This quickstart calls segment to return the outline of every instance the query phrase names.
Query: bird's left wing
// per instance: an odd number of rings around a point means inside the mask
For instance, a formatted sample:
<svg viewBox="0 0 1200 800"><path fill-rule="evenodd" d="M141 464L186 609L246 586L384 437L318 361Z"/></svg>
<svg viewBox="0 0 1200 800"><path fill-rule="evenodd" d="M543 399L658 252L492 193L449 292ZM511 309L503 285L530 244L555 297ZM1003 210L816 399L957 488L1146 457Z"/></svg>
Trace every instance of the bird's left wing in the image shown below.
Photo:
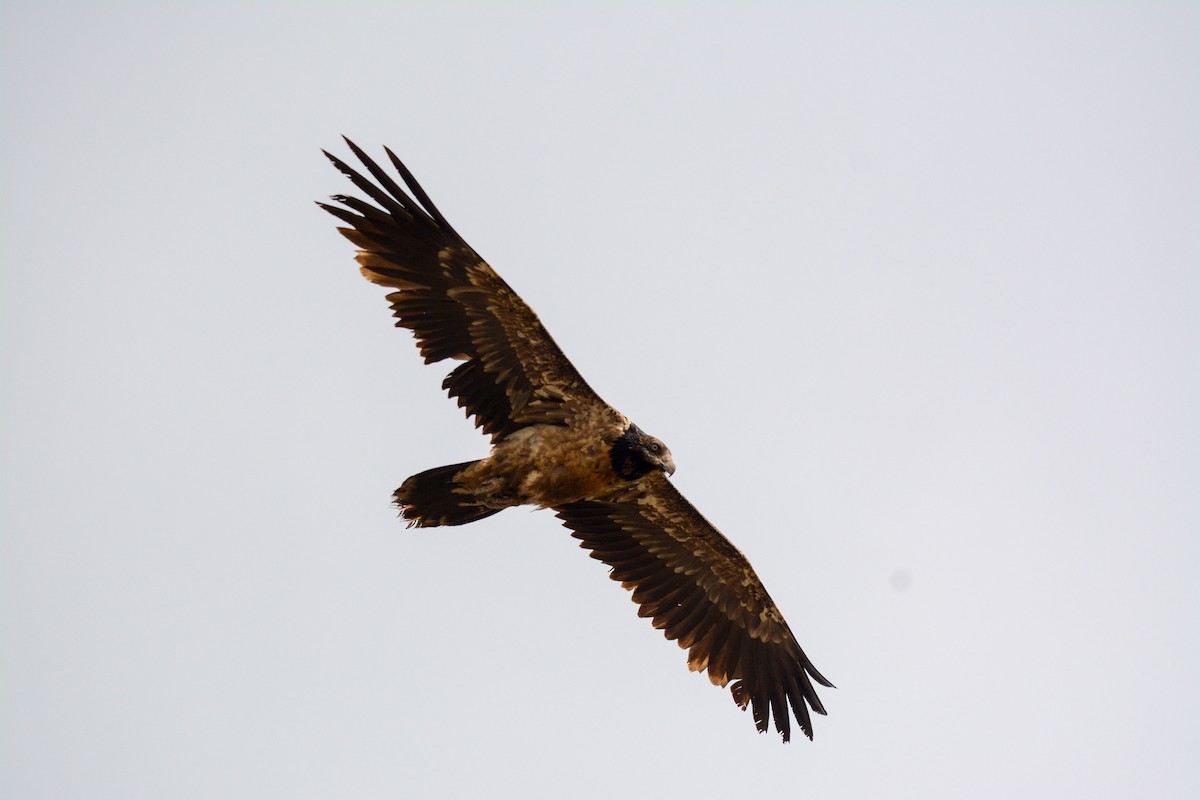
<svg viewBox="0 0 1200 800"><path fill-rule="evenodd" d="M364 278L396 290L388 295L397 324L412 330L427 364L449 358L463 361L447 377L442 385L495 441L529 424L565 424L578 410L604 406L560 349L529 306L452 228L402 162L386 149L391 163L407 186L409 193L348 138L347 143L374 181L326 151L326 156L374 203L341 194L332 198L341 205L318 204L350 226L338 229L359 248L357 257Z"/></svg>
<svg viewBox="0 0 1200 800"><path fill-rule="evenodd" d="M784 741L789 741L792 714L810 740L812 736L810 712L825 713L811 681L833 686L814 668L744 555L693 507L663 474L656 472L602 499L576 502L555 509L558 516L593 557L611 566L610 577L634 592L632 600L640 606L638 613L688 651L688 666L695 671L707 670L710 681L719 687L729 684L736 703L744 709L750 704L758 731L766 731L771 715Z"/></svg>

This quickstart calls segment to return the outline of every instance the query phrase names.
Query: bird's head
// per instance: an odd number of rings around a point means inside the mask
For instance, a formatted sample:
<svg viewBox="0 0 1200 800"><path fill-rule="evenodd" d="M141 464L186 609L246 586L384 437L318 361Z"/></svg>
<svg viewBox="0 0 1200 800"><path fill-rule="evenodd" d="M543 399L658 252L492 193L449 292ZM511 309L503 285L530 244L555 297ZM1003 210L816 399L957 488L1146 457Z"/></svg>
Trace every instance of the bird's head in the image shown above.
<svg viewBox="0 0 1200 800"><path fill-rule="evenodd" d="M634 424L630 424L616 441L611 452L613 468L618 475L628 480L634 480L656 470L660 470L671 476L675 470L675 465L670 451L662 441L644 432Z"/></svg>

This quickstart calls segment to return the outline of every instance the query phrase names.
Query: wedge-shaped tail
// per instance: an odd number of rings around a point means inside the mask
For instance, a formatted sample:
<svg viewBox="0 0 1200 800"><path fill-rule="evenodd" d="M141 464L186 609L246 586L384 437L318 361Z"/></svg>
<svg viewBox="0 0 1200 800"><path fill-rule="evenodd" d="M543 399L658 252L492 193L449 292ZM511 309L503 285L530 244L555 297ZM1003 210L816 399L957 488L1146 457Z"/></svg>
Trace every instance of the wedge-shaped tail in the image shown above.
<svg viewBox="0 0 1200 800"><path fill-rule="evenodd" d="M455 480L460 472L478 462L465 462L428 470L408 478L395 493L394 497L410 527L425 527L461 525L490 516L499 510L481 505L470 493L462 488Z"/></svg>

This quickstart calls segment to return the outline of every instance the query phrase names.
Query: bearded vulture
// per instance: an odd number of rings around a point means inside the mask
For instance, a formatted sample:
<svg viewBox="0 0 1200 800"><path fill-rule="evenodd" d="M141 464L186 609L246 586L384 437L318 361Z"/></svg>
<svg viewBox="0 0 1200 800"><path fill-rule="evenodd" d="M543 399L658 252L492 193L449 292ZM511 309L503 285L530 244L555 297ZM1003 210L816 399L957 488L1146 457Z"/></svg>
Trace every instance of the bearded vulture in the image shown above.
<svg viewBox="0 0 1200 800"><path fill-rule="evenodd" d="M771 717L784 742L790 740L792 715L811 740L811 712L826 714L812 683L833 686L813 666L744 555L683 497L668 478L676 468L668 447L603 401L588 385L541 324L534 312L449 224L402 162L385 147L391 164L407 186L408 192L348 138L347 144L374 181L327 152L326 156L373 202L340 194L330 198L339 205L318 204L347 225L338 230L358 248L356 258L365 279L393 290L388 296L397 325L411 330L426 364L453 358L457 363L442 385L491 440L491 454L479 460L429 469L405 480L393 497L409 526L463 525L520 504L552 509L591 556L610 566L610 577L631 592L639 614L686 650L689 669L706 672L713 685L729 686L739 708L751 707L757 730L767 731Z"/></svg>

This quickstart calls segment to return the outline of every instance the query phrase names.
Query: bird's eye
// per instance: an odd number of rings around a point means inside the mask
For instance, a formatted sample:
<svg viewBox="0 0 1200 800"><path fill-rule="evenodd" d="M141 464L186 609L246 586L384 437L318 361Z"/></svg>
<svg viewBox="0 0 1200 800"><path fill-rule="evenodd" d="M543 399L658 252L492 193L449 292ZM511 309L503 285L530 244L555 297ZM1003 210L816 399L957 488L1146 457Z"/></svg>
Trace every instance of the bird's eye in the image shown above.
<svg viewBox="0 0 1200 800"><path fill-rule="evenodd" d="M655 443L651 443L649 448L653 453L657 454L661 452L661 445L656 442Z"/></svg>

